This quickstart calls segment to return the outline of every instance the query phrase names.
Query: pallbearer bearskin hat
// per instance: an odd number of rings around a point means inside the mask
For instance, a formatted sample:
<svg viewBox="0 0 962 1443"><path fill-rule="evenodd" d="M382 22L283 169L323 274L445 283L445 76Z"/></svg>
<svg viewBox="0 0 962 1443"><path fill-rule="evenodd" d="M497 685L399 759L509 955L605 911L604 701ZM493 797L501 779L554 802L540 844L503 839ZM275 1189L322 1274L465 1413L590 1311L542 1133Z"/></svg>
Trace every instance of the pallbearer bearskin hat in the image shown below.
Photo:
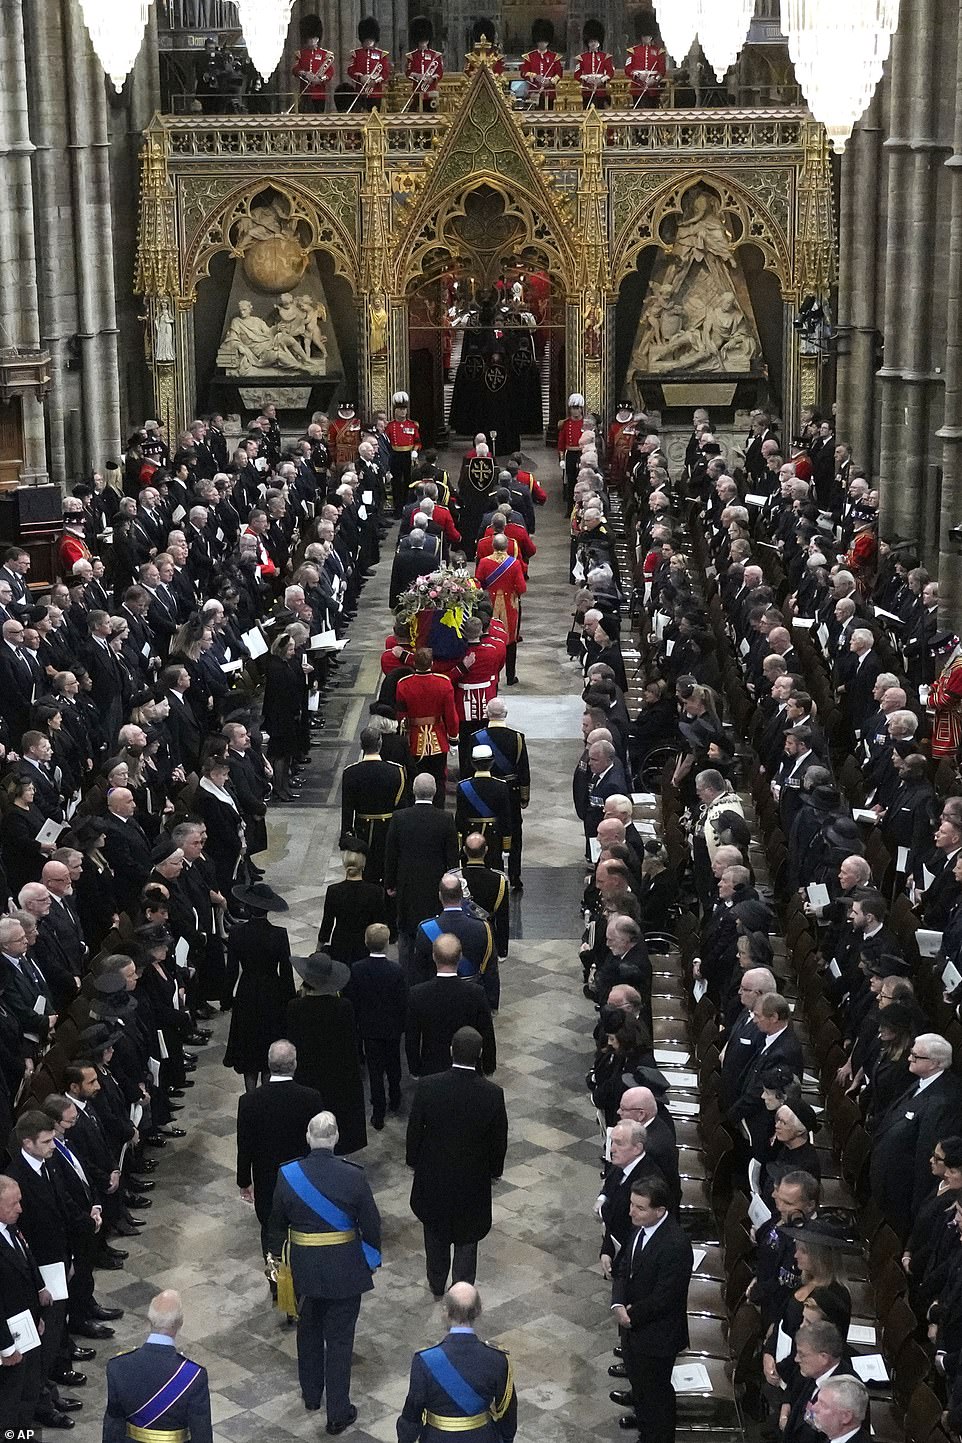
<svg viewBox="0 0 962 1443"><path fill-rule="evenodd" d="M483 17L478 19L472 27L471 36L472 45L476 46L483 40L493 47L496 43L496 27L493 19Z"/></svg>
<svg viewBox="0 0 962 1443"><path fill-rule="evenodd" d="M643 9L636 14L634 22L634 34L639 41L644 37L657 37L659 32L656 18L654 12L650 9Z"/></svg>
<svg viewBox="0 0 962 1443"><path fill-rule="evenodd" d="M319 16L315 14L303 16L300 22L299 29L300 38L305 44L312 39L323 40L323 24Z"/></svg>
<svg viewBox="0 0 962 1443"><path fill-rule="evenodd" d="M532 40L535 45L541 42L545 42L550 46L554 40L554 28L552 22L544 18L539 18L534 21L532 28Z"/></svg>
<svg viewBox="0 0 962 1443"><path fill-rule="evenodd" d="M362 44L369 40L377 43L380 37L380 30L378 22L373 16L366 16L359 22L358 29L358 37Z"/></svg>
<svg viewBox="0 0 962 1443"><path fill-rule="evenodd" d="M584 24L582 33L583 43L587 46L592 40L597 41L599 45L604 45L605 31L602 22L594 18L589 18Z"/></svg>
<svg viewBox="0 0 962 1443"><path fill-rule="evenodd" d="M416 16L411 19L409 26L409 37L412 47L416 47L423 43L431 45L433 38L433 26L431 20L425 16Z"/></svg>

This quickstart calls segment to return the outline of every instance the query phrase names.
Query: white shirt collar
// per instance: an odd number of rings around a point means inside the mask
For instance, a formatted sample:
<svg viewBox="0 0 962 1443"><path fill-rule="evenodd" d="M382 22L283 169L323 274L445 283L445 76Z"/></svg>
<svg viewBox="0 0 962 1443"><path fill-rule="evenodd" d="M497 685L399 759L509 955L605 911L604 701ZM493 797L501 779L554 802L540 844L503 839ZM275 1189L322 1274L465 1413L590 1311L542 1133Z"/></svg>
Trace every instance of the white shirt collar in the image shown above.
<svg viewBox="0 0 962 1443"><path fill-rule="evenodd" d="M21 1149L21 1156L32 1169L39 1175L43 1166L43 1162L30 1155L23 1149Z"/></svg>
<svg viewBox="0 0 962 1443"><path fill-rule="evenodd" d="M293 1075L284 1074L282 1075L271 1075L268 1079L270 1083L280 1082L293 1081Z"/></svg>
<svg viewBox="0 0 962 1443"><path fill-rule="evenodd" d="M788 1024L787 1021L778 1031L772 1034L768 1035L762 1049L763 1052L767 1050L776 1039L782 1035L787 1028Z"/></svg>
<svg viewBox="0 0 962 1443"><path fill-rule="evenodd" d="M945 1069L941 1069L928 1077L918 1079L918 1084L917 1091L921 1092L942 1075Z"/></svg>

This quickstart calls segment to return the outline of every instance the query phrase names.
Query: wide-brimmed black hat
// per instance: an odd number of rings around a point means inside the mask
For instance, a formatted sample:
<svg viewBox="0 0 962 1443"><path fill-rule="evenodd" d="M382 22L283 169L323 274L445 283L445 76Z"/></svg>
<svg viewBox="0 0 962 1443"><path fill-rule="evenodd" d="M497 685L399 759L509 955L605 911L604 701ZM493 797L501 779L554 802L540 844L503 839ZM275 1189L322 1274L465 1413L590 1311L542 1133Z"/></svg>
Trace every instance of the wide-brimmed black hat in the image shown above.
<svg viewBox="0 0 962 1443"><path fill-rule="evenodd" d="M307 957L292 956L291 963L293 968L314 991L327 995L335 994L345 986L351 975L349 966L332 958L324 952L316 952Z"/></svg>
<svg viewBox="0 0 962 1443"><path fill-rule="evenodd" d="M75 819L69 831L60 838L60 846L72 847L80 851L84 851L95 843L98 837L104 834L106 830L105 819L100 816L90 816Z"/></svg>
<svg viewBox="0 0 962 1443"><path fill-rule="evenodd" d="M853 819L845 816L833 818L823 829L823 835L825 839L831 846L862 851L863 847L862 838L857 825Z"/></svg>
<svg viewBox="0 0 962 1443"><path fill-rule="evenodd" d="M800 1099L794 1102L786 1102L781 1105L788 1107L808 1133L813 1133L818 1127L818 1117L813 1107L805 1101Z"/></svg>
<svg viewBox="0 0 962 1443"><path fill-rule="evenodd" d="M767 933L772 930L774 918L772 912L766 904L759 899L748 898L734 904L732 911L736 920L746 931Z"/></svg>
<svg viewBox="0 0 962 1443"><path fill-rule="evenodd" d="M778 1230L795 1242L818 1247L853 1251L857 1250L857 1244L851 1239L848 1229L841 1219L828 1215L805 1220L801 1225L780 1225Z"/></svg>
<svg viewBox="0 0 962 1443"><path fill-rule="evenodd" d="M101 973L93 978L93 987L95 992L101 996L110 996L126 992L127 988L126 980L119 970L110 969Z"/></svg>
<svg viewBox="0 0 962 1443"><path fill-rule="evenodd" d="M119 1030L102 1023L96 1023L82 1030L76 1040L76 1055L95 1057L100 1055L113 1046L122 1034Z"/></svg>
<svg viewBox="0 0 962 1443"><path fill-rule="evenodd" d="M90 1005L90 1015L95 1018L107 1020L122 1020L132 1016L138 1004L132 994L125 991L108 996L98 995L93 998Z"/></svg>
<svg viewBox="0 0 962 1443"><path fill-rule="evenodd" d="M250 885L238 884L232 888L232 897L249 909L264 912L283 912L288 910L288 903L264 881L258 881Z"/></svg>

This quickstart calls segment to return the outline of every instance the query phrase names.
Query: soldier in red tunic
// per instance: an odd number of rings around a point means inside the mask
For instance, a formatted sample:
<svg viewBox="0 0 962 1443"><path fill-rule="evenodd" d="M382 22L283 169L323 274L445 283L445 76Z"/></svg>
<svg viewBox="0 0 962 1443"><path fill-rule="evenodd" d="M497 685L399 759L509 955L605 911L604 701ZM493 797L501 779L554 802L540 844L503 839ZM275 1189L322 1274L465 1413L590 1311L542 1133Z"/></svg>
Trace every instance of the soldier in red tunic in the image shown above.
<svg viewBox="0 0 962 1443"><path fill-rule="evenodd" d="M491 68L494 74L499 76L503 74L504 64L496 38L496 30L493 20L486 18L481 18L472 26L471 39L472 49L476 49L483 44L487 45L494 57ZM473 73L475 66L468 55L465 62L464 73L468 75Z"/></svg>
<svg viewBox="0 0 962 1443"><path fill-rule="evenodd" d="M545 19L537 19L532 28L533 48L521 58L520 75L528 83L530 99L535 102L537 108L544 110L553 109L556 87L563 74L561 57L551 49L554 38L553 24Z"/></svg>
<svg viewBox="0 0 962 1443"><path fill-rule="evenodd" d="M521 616L520 598L527 590L522 561L507 554L507 537L495 536L492 554L478 561L475 572L476 579L484 588L493 603L494 617L502 621L507 633L505 672L506 685L517 685L516 662Z"/></svg>
<svg viewBox="0 0 962 1443"><path fill-rule="evenodd" d="M409 32L411 43L415 48L408 52L406 58L405 73L412 81L412 95L405 108L418 112L432 112L436 109L438 85L444 71L442 52L431 48L433 29L430 19L419 15L410 21Z"/></svg>
<svg viewBox="0 0 962 1443"><path fill-rule="evenodd" d="M296 55L292 72L302 88L300 96L300 111L304 113L322 113L326 110L327 88L334 75L334 53L322 47L323 27L321 20L316 14L303 17L300 26L301 46Z"/></svg>
<svg viewBox="0 0 962 1443"><path fill-rule="evenodd" d="M625 72L631 83L630 92L633 109L658 108L667 67L666 52L657 40L657 25L652 11L643 11L636 17L635 30L639 42L628 52L625 68Z"/></svg>
<svg viewBox="0 0 962 1443"><path fill-rule="evenodd" d="M399 719L405 722L412 773L427 771L434 775L439 785L434 804L444 807L447 756L451 745L457 738L460 722L456 707L453 686L450 678L432 671L433 653L429 647L417 648L414 656L415 672L398 683L396 690L396 705Z"/></svg>
<svg viewBox="0 0 962 1443"><path fill-rule="evenodd" d="M58 543L57 554L57 562L58 574L67 581L72 577L74 563L79 560L91 560L91 554L85 540L85 518L83 505L80 499L75 497L65 497L63 504L64 531Z"/></svg>
<svg viewBox="0 0 962 1443"><path fill-rule="evenodd" d="M566 420L560 426L558 436L558 446L559 458L563 476L563 502L565 510L570 512L573 504L573 490L581 458L580 442L584 425L585 397L578 393L572 393L568 398L568 412Z"/></svg>
<svg viewBox="0 0 962 1443"><path fill-rule="evenodd" d="M353 52L346 73L358 93L351 109L369 111L379 108L384 95L385 86L391 72L391 64L389 54L378 47L380 32L377 20L370 15L362 19L358 26L358 38L361 43Z"/></svg>
<svg viewBox="0 0 962 1443"><path fill-rule="evenodd" d="M386 428L386 433L391 449L390 466L392 478L393 503L395 516L400 517L410 487L413 467L422 444L418 424L409 418L409 394L403 391L397 391L392 398L393 418Z"/></svg>
<svg viewBox="0 0 962 1443"><path fill-rule="evenodd" d="M328 440L335 465L343 466L355 460L361 436L361 428L352 402L343 402L339 404L337 417L329 423Z"/></svg>
<svg viewBox="0 0 962 1443"><path fill-rule="evenodd" d="M629 402L623 401L617 408L614 420L609 428L607 443L607 450L610 466L610 477L612 484L619 488L625 484L629 454L636 435L636 429L633 423L633 408Z"/></svg>
<svg viewBox="0 0 962 1443"><path fill-rule="evenodd" d="M588 19L583 26L583 42L586 48L577 58L574 75L582 87L583 105L585 109L592 107L603 108L610 104L609 83L614 76L613 56L602 50L604 39L604 26L598 19Z"/></svg>

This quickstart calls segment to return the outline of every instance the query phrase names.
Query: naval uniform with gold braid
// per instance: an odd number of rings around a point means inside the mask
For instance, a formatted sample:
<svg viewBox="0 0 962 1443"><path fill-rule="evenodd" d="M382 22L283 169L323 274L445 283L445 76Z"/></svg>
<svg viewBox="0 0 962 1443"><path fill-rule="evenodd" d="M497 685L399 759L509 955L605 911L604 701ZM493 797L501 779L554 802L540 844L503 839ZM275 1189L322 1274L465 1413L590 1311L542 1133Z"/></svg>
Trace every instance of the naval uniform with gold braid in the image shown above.
<svg viewBox="0 0 962 1443"><path fill-rule="evenodd" d="M206 1369L186 1358L165 1335L151 1334L143 1346L107 1361L107 1402L101 1443L213 1443L208 1377Z"/></svg>
<svg viewBox="0 0 962 1443"><path fill-rule="evenodd" d="M441 1343L413 1355L408 1394L397 1424L398 1443L437 1443L449 1434L465 1434L465 1443L512 1443L517 1429L517 1400L509 1357L502 1350L479 1339L470 1327L453 1327Z"/></svg>

